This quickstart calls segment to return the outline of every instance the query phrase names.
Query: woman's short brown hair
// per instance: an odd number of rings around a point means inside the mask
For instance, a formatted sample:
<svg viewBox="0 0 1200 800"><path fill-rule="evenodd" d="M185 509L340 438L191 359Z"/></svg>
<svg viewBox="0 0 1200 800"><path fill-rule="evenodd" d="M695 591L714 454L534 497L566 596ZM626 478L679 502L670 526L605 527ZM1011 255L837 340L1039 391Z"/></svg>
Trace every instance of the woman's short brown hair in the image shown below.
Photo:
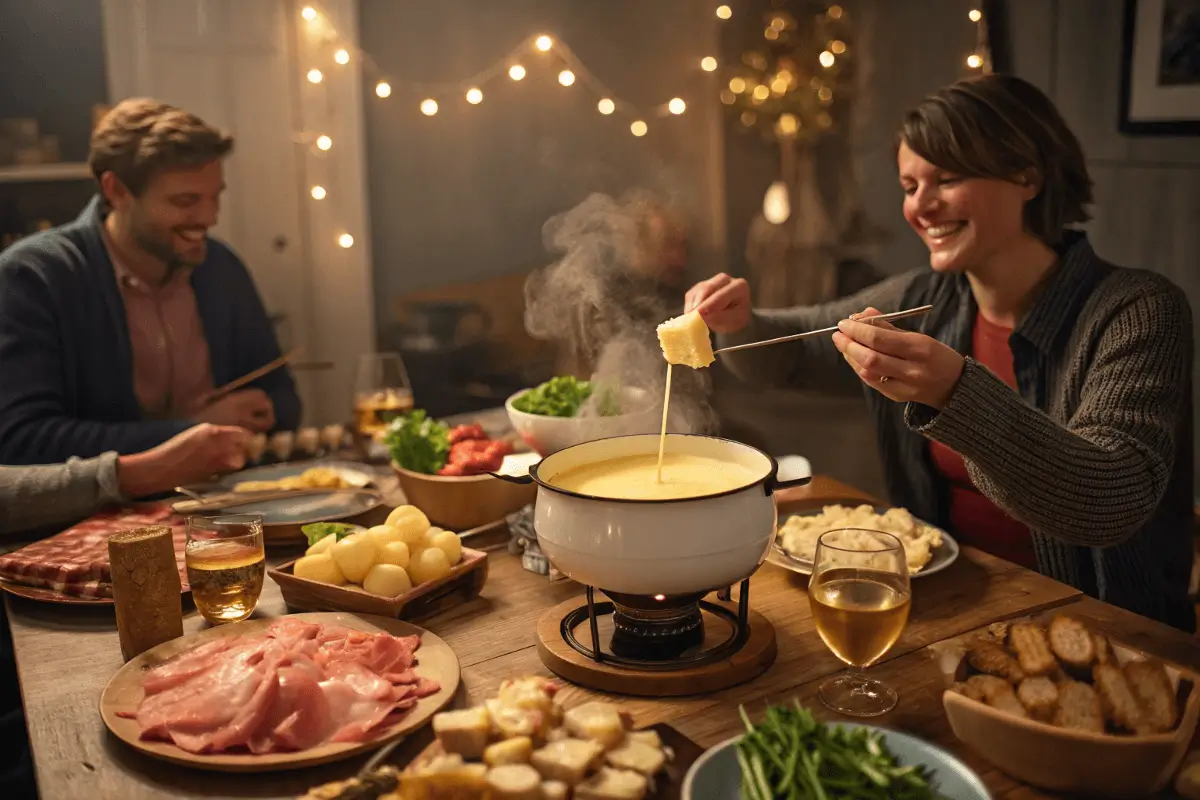
<svg viewBox="0 0 1200 800"><path fill-rule="evenodd" d="M142 193L155 173L161 170L199 167L225 156L233 149L233 139L192 114L169 105L145 98L135 98L121 101L100 120L92 134L89 165L98 183L105 172L111 172L136 196Z"/></svg>
<svg viewBox="0 0 1200 800"><path fill-rule="evenodd" d="M1012 180L1029 177L1037 181L1041 191L1025 207L1026 230L1051 246L1060 243L1064 227L1090 219L1086 206L1093 201L1092 184L1081 145L1050 99L1031 83L1010 75L989 74L959 81L929 96L904 116L896 134L896 148L903 142L915 153L939 168L964 176Z"/></svg>

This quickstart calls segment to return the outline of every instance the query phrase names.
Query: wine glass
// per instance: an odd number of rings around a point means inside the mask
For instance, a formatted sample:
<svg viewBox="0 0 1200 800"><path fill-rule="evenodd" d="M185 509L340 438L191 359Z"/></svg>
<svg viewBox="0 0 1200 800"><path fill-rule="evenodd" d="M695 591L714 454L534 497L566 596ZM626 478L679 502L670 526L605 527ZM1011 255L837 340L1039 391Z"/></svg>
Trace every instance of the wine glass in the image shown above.
<svg viewBox="0 0 1200 800"><path fill-rule="evenodd" d="M209 622L216 625L243 620L255 610L265 578L265 554L263 541L262 514L238 514L211 517L191 516L186 521L185 565L195 606Z"/></svg>
<svg viewBox="0 0 1200 800"><path fill-rule="evenodd" d="M898 698L895 690L881 682L866 676L863 670L884 656L901 635L909 616L911 601L909 573L903 544L892 534L864 529L843 528L827 531L818 538L808 592L812 616L820 636L833 653L851 669L826 681L819 688L820 699L830 709L849 716L868 717L880 715L894 708Z"/></svg>
<svg viewBox="0 0 1200 800"><path fill-rule="evenodd" d="M394 418L412 410L414 405L413 394L406 370L400 355L394 352L364 354L359 357L356 373L354 406L355 432L364 443L371 443L380 437Z"/></svg>

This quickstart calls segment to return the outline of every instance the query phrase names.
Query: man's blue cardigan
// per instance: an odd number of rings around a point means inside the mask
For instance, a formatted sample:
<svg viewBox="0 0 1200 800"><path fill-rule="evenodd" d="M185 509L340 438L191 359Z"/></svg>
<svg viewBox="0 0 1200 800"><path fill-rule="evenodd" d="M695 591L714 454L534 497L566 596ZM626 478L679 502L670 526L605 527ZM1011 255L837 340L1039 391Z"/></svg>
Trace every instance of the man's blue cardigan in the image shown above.
<svg viewBox="0 0 1200 800"><path fill-rule="evenodd" d="M101 233L103 213L97 196L73 222L22 240L0 254L0 464L36 464L64 462L71 456L91 457L109 450L124 454L147 450L195 424L189 420L146 419L135 396L131 349L124 305ZM206 260L192 271L191 281L210 353L213 381L217 387L273 360L281 354L274 331L248 271L237 256L224 244L209 238ZM295 429L300 424L301 406L290 371L281 368L251 384L265 391L274 402L277 429Z"/></svg>

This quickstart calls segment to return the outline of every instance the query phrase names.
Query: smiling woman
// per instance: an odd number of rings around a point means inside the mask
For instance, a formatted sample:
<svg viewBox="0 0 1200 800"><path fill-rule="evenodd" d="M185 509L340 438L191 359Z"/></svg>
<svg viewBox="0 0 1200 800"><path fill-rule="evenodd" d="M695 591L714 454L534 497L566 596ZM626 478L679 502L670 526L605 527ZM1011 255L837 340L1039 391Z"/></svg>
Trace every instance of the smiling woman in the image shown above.
<svg viewBox="0 0 1200 800"><path fill-rule="evenodd" d="M796 387L833 389L859 383L877 422L890 499L963 541L1043 572L1094 596L1186 630L1195 630L1195 612L1188 602L1192 506L1191 410L1192 318L1181 289L1153 272L1117 267L1099 258L1076 225L1087 220L1092 186L1080 145L1050 100L1033 85L1012 76L988 75L952 84L928 97L904 117L896 136L896 153L906 219L930 250L930 264L830 304L774 311L752 310L747 283L720 274L688 292L708 326L721 335L720 347L837 325L834 336L732 353L726 359L743 378ZM925 303L934 307L911 331L868 317Z"/></svg>

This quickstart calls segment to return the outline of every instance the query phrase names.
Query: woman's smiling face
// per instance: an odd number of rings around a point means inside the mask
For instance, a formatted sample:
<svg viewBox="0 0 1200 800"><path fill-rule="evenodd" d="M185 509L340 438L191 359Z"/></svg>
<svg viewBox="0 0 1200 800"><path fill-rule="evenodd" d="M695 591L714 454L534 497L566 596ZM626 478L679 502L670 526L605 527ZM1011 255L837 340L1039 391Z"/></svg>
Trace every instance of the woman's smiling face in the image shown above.
<svg viewBox="0 0 1200 800"><path fill-rule="evenodd" d="M964 177L942 169L924 159L902 142L898 150L899 180L905 194L903 209L905 218L929 248L931 267L938 272L956 273L990 264L1024 237L1024 206L1038 193L1035 184L989 178Z"/></svg>

